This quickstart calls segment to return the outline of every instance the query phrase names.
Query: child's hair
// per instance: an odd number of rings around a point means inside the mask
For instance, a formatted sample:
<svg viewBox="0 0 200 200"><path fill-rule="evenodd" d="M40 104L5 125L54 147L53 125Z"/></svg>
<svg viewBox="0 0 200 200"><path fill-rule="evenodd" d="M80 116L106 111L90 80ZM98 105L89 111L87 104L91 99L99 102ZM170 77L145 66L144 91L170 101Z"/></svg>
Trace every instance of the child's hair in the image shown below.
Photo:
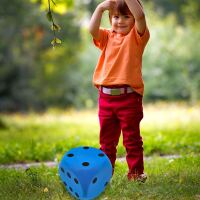
<svg viewBox="0 0 200 200"><path fill-rule="evenodd" d="M123 15L131 15L129 14L133 15L132 14L127 5L125 1L123 0L116 0L116 11ZM109 16L111 19L112 13L112 12L109 12Z"/></svg>
<svg viewBox="0 0 200 200"><path fill-rule="evenodd" d="M123 0L116 0L116 9L120 14L125 15L132 15L132 14L125 1ZM142 7L143 7L141 1L139 0L137 0L138 2L141 6ZM111 19L111 14L109 11L109 16Z"/></svg>
<svg viewBox="0 0 200 200"><path fill-rule="evenodd" d="M118 12L122 15L132 15L132 14L127 5L125 1L123 0L116 0L116 11ZM111 24L111 19L113 12L114 11L109 11L109 18Z"/></svg>
<svg viewBox="0 0 200 200"><path fill-rule="evenodd" d="M131 15L129 14L133 15L132 14L127 5L125 1L123 0L116 0L116 8L119 13L123 15Z"/></svg>

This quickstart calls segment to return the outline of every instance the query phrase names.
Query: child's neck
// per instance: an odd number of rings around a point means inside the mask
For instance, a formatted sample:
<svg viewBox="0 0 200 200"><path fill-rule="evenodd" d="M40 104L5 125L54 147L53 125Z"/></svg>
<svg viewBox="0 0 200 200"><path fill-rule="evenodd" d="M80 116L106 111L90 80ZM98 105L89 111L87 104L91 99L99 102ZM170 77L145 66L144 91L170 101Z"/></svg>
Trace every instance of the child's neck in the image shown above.
<svg viewBox="0 0 200 200"><path fill-rule="evenodd" d="M127 34L119 33L115 32L117 31L112 31L114 32L116 37L118 38L126 36L128 33Z"/></svg>

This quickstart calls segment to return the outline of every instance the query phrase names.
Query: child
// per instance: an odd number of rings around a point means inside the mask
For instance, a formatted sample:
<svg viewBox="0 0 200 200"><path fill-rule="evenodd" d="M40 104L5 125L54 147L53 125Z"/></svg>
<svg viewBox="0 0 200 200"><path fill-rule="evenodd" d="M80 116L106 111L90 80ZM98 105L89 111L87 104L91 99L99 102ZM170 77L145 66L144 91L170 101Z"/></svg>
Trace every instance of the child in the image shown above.
<svg viewBox="0 0 200 200"><path fill-rule="evenodd" d="M146 24L144 11L140 0L106 0L99 4L93 14L89 26L89 30L93 38L94 43L102 52L96 67L93 78L93 83L99 90L99 111L100 133L100 149L106 153L112 164L114 173L114 168L116 157L117 147L121 131L123 134L123 144L126 149L126 158L128 165L129 171L127 176L129 180L136 180L144 182L147 177L144 173L143 154L143 143L142 138L140 135L140 122L143 117L143 113L142 100L144 87L142 77L142 57L144 49L149 39L149 32ZM111 30L101 29L100 25L103 12L107 10L109 11L109 17L111 25Z"/></svg>

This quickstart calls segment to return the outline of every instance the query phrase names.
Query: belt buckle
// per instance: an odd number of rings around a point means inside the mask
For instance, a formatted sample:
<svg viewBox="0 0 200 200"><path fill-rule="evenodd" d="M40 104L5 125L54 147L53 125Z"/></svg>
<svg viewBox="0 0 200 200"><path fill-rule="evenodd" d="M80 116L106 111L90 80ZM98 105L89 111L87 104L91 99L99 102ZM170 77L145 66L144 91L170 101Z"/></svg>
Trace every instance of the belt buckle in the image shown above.
<svg viewBox="0 0 200 200"><path fill-rule="evenodd" d="M112 88L111 91L110 95L120 95L121 94L121 90L118 88Z"/></svg>

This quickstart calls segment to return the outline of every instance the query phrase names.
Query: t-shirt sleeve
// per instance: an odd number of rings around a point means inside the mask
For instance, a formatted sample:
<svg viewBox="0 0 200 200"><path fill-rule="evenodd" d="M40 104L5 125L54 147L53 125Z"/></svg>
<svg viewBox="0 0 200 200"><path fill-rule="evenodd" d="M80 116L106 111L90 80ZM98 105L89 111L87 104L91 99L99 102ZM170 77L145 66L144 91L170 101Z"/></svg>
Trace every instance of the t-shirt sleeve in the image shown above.
<svg viewBox="0 0 200 200"><path fill-rule="evenodd" d="M106 45L107 44L109 31L105 29L100 29L100 36L98 40L97 40L93 38L93 42L95 45L97 47L102 50L103 50Z"/></svg>
<svg viewBox="0 0 200 200"><path fill-rule="evenodd" d="M138 44L143 46L144 47L145 47L150 37L150 33L148 28L147 25L145 31L141 36L136 29L136 27L134 27L134 30L136 38Z"/></svg>

